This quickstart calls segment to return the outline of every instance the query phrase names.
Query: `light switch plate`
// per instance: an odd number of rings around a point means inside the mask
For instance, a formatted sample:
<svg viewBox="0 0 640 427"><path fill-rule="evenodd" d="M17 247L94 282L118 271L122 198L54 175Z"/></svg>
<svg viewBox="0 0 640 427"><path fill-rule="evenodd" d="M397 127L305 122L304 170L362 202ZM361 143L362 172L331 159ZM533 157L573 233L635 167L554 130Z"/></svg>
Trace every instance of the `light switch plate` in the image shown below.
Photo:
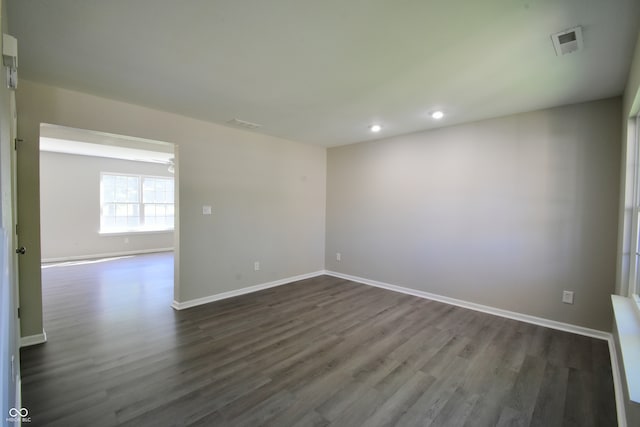
<svg viewBox="0 0 640 427"><path fill-rule="evenodd" d="M202 214L205 215L211 215L212 213L212 207L209 205L204 205L202 208Z"/></svg>
<svg viewBox="0 0 640 427"><path fill-rule="evenodd" d="M569 304L573 304L574 300L574 292L572 291L563 291L562 300L563 303Z"/></svg>

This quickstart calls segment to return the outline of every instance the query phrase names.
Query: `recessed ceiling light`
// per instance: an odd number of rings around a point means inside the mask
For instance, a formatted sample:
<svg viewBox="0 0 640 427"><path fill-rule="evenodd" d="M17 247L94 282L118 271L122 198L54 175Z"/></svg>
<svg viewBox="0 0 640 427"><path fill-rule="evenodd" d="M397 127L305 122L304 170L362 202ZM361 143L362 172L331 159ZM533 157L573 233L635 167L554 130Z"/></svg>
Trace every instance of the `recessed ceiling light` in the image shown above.
<svg viewBox="0 0 640 427"><path fill-rule="evenodd" d="M443 118L444 117L444 113L441 111L435 111L431 113L431 117L434 119L438 120Z"/></svg>
<svg viewBox="0 0 640 427"><path fill-rule="evenodd" d="M382 126L378 124L373 124L375 125L372 125L368 128L372 131L370 132L377 132L381 131L382 127Z"/></svg>

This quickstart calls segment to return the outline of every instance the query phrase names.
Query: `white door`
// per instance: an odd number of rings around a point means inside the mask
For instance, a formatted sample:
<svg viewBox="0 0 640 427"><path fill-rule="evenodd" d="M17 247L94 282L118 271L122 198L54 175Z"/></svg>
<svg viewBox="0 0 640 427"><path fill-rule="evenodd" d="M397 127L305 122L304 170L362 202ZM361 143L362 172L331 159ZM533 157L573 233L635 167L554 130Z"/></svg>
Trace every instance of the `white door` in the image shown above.
<svg viewBox="0 0 640 427"><path fill-rule="evenodd" d="M18 256L25 250L19 246L19 236L18 238L19 227L17 224L17 167L17 114L15 98L15 94L12 90L10 94L10 114L11 118L10 127L10 136L13 147L11 151L11 166L12 204L12 238L13 246L16 250L12 252L13 256L12 258L13 264L12 268L13 272L13 278L15 289L16 307L19 307L19 275ZM20 323L18 320L17 325L17 336L20 337Z"/></svg>
<svg viewBox="0 0 640 427"><path fill-rule="evenodd" d="M18 266L18 255L15 251L19 243L16 229L17 211L17 157L14 148L17 131L17 123L15 93L1 86L3 115L0 144L2 168L2 176L0 180L1 206L2 211L0 227L3 229L6 239L3 244L2 265L0 271L2 283L2 328L1 357L2 375L6 380L1 388L1 408L0 419L4 419L11 409L21 409L20 394L20 365L19 360L20 326L18 316L19 295ZM6 67L2 66L0 76L0 85L5 86L5 73ZM4 31L0 22L0 37ZM0 10L4 11L2 1L0 0Z"/></svg>

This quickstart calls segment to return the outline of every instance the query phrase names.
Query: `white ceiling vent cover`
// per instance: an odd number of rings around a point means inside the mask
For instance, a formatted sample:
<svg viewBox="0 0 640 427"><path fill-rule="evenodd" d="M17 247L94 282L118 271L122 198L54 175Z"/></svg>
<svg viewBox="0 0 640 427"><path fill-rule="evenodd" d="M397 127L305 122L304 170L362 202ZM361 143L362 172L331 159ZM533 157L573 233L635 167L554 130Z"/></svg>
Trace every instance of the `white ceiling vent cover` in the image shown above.
<svg viewBox="0 0 640 427"><path fill-rule="evenodd" d="M261 127L261 125L259 124L253 123L235 118L228 121L226 122L229 124L235 126L241 127L247 129L255 129Z"/></svg>
<svg viewBox="0 0 640 427"><path fill-rule="evenodd" d="M556 53L557 56L560 56L581 50L583 46L582 30L580 26L554 34L551 36Z"/></svg>

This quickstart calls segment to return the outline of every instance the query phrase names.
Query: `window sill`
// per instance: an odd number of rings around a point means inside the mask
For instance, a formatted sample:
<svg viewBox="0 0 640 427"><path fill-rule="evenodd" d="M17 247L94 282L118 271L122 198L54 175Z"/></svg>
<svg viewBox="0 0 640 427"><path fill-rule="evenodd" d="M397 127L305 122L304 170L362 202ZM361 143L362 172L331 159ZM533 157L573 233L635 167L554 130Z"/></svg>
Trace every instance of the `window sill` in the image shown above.
<svg viewBox="0 0 640 427"><path fill-rule="evenodd" d="M618 337L622 355L623 369L628 389L629 399L633 402L640 403L640 316L637 307L637 302L633 299L616 295L612 295L612 301Z"/></svg>
<svg viewBox="0 0 640 427"><path fill-rule="evenodd" d="M174 229L162 229L160 230L139 230L117 231L100 231L97 233L101 236L122 236L137 235L160 234L174 233Z"/></svg>

